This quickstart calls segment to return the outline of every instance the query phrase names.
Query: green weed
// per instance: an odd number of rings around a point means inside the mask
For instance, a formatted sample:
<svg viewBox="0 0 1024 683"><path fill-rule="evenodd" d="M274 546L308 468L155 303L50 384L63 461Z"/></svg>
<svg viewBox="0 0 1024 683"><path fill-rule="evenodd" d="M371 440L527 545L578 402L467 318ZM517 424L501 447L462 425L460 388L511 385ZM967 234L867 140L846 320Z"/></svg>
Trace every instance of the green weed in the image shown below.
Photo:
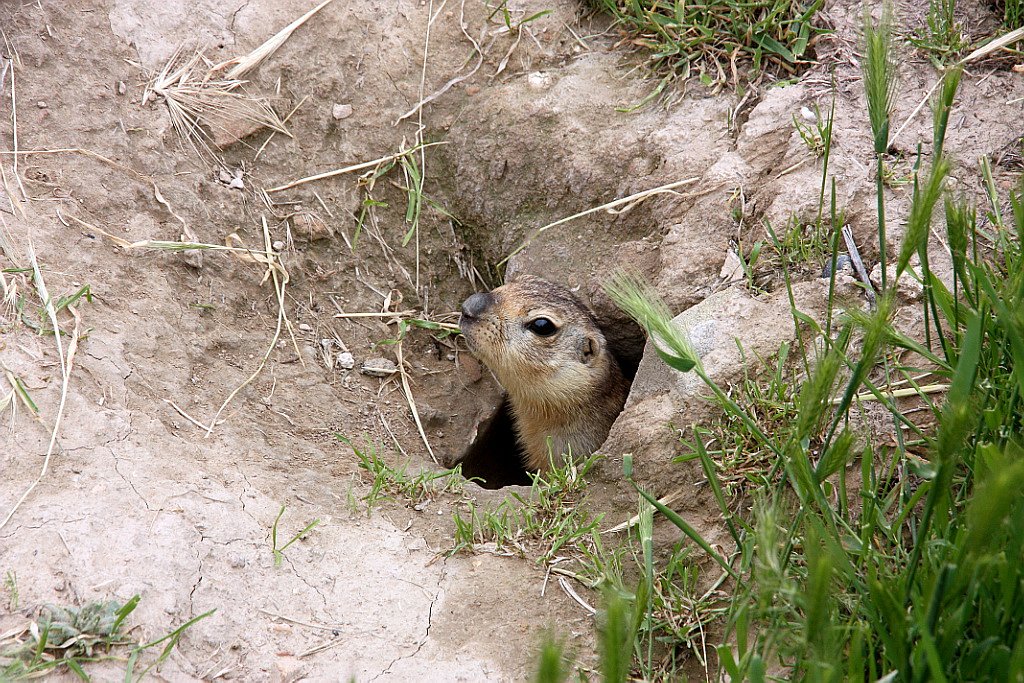
<svg viewBox="0 0 1024 683"><path fill-rule="evenodd" d="M809 121L802 120L798 115L794 114L792 118L794 127L811 154L815 157L821 157L825 154L826 146L830 140L832 132L834 113L830 113L828 118L824 119L816 102L812 110L808 110L813 119Z"/></svg>
<svg viewBox="0 0 1024 683"><path fill-rule="evenodd" d="M521 28L542 17L552 13L550 9L537 12L518 20L514 20L511 12L508 6L508 0L501 0L493 9L487 19L490 22L496 15L501 14L502 20L508 31L513 32L518 32Z"/></svg>
<svg viewBox="0 0 1024 683"><path fill-rule="evenodd" d="M922 30L910 35L909 39L912 44L929 52L939 65L947 61L957 59L963 50L970 45L962 25L955 19L956 0L929 0L925 26Z"/></svg>
<svg viewBox="0 0 1024 683"><path fill-rule="evenodd" d="M585 545L593 547L593 538L603 516L592 516L584 503L585 491L585 475L601 457L594 455L579 462L568 456L563 464L554 463L547 473L534 475L530 492L526 497L516 492L492 510L479 510L471 503L467 505L466 517L458 510L454 513L455 534L452 554L465 550L471 550L478 544L494 543L498 549L511 550L537 557L538 561L546 562L554 558L560 551ZM604 561L603 553L591 551L590 556L600 568Z"/></svg>
<svg viewBox="0 0 1024 683"><path fill-rule="evenodd" d="M16 571L8 570L5 575L4 582L4 587L8 594L8 608L10 612L17 611L19 604L20 592L18 587Z"/></svg>
<svg viewBox="0 0 1024 683"><path fill-rule="evenodd" d="M695 426L689 435L680 440L685 451L675 459L678 463L709 457L725 496L731 500L739 500L747 493L771 485L779 476L775 452L761 444L735 414L727 413L706 427ZM758 362L753 370L745 368L743 379L725 390L748 416L757 422L762 432L784 441L796 427L799 410L797 399L798 375L791 366L788 343L782 347L775 358Z"/></svg>
<svg viewBox="0 0 1024 683"><path fill-rule="evenodd" d="M651 61L656 69L663 68L683 78L696 74L706 85L737 81L736 62L747 63L752 71L750 81L763 70L778 74L792 74L800 66L809 62L808 47L813 37L822 31L813 21L823 0L756 0L749 2L737 0L697 3L680 0L592 0L593 4L613 16L630 36L630 42L641 46L651 53Z"/></svg>
<svg viewBox="0 0 1024 683"><path fill-rule="evenodd" d="M298 540L302 539L307 535L320 523L320 519L315 519L307 525L282 546L278 546L278 525L287 508L282 505L274 521L271 531L271 544L275 567L280 567L283 562L284 556L284 551Z"/></svg>
<svg viewBox="0 0 1024 683"><path fill-rule="evenodd" d="M542 637L537 674L533 679L535 683L561 683L569 678L571 668L571 659L567 653L565 644L552 631L546 631Z"/></svg>
<svg viewBox="0 0 1024 683"><path fill-rule="evenodd" d="M877 26L873 23L866 5L863 28L865 47L865 56L862 63L866 98L876 160L876 189L878 244L881 263L887 263L887 254L885 207L883 189L886 175L883 158L889 147L891 117L895 104L897 89L897 67L894 57L892 29L892 6L887 0L883 5L881 20ZM881 289L885 291L887 284L886 268L882 268Z"/></svg>
<svg viewBox="0 0 1024 683"><path fill-rule="evenodd" d="M113 601L88 603L80 607L43 606L38 618L21 631L5 634L5 640L0 642L0 680L18 680L58 673L66 669L82 680L91 680L85 669L89 663L110 660L126 662L125 682L141 680L152 670L166 661L184 634L197 622L213 614L215 610L208 611L186 622L161 638L145 644L139 644L128 637L123 627L125 621L138 605L141 597L137 595L124 603ZM161 644L165 646L140 672L136 672L146 651ZM117 653L118 648L129 648L127 659Z"/></svg>
<svg viewBox="0 0 1024 683"><path fill-rule="evenodd" d="M1024 0L997 0L996 7L1002 6L1002 17L1003 25L1009 29L1016 29L1024 26Z"/></svg>
<svg viewBox="0 0 1024 683"><path fill-rule="evenodd" d="M54 331L50 322L49 301L44 301L35 309L34 314L30 313L30 306L26 297L20 296L15 306L19 318L24 324L42 335L53 335ZM74 292L59 297L52 301L54 313L58 315L72 305L76 304L79 300L84 298L89 304L93 300L90 285L84 285ZM61 330L62 335L69 334Z"/></svg>
<svg viewBox="0 0 1024 683"><path fill-rule="evenodd" d="M831 227L825 219L806 221L793 213L788 220L784 230L777 233L775 227L766 220L763 225L767 240L756 240L744 256L742 245L736 248L741 261L747 286L755 293L774 292L784 280L787 273L795 273L807 276L819 274L831 251Z"/></svg>
<svg viewBox="0 0 1024 683"><path fill-rule="evenodd" d="M436 471L424 471L417 474L409 474L407 464L397 467L392 467L379 457L376 448L368 442L363 448L357 447L351 440L338 434L338 439L350 447L359 460L359 467L367 471L373 478L369 491L362 499L368 512L381 501L393 497L403 499L413 506L441 495L462 496L464 480L460 465L448 470Z"/></svg>

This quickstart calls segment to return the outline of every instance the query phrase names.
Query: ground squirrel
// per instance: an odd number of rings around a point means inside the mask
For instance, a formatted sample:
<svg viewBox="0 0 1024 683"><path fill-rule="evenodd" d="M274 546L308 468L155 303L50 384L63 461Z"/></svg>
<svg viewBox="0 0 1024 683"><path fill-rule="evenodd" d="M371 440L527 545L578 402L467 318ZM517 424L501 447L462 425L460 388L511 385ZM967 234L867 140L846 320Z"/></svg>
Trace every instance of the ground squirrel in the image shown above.
<svg viewBox="0 0 1024 683"><path fill-rule="evenodd" d="M569 452L577 456L589 455L604 442L628 395L629 384L605 339L591 310L566 288L535 277L522 277L488 293L474 294L463 303L460 327L470 349L492 372L507 392L517 433L528 470L545 471L549 466L549 449L556 459Z"/></svg>

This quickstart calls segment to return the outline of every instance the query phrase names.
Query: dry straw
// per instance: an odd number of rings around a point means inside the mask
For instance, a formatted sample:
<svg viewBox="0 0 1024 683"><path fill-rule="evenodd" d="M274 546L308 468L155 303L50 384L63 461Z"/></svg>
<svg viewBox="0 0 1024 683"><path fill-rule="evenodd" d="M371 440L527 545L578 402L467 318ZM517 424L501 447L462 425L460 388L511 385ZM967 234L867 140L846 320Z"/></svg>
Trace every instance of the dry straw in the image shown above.
<svg viewBox="0 0 1024 683"><path fill-rule="evenodd" d="M20 497L0 524L0 529L4 528L22 504L47 474L52 455L56 447L58 435L65 409L73 363L81 332L81 319L73 305L66 306L74 318L75 323L68 346L65 352L56 310L39 267L31 240L28 241L28 255L33 274L33 280L39 297L43 303L52 325L60 363L62 381L60 399L48 446L39 475Z"/></svg>
<svg viewBox="0 0 1024 683"><path fill-rule="evenodd" d="M232 140L241 123L290 135L282 122L266 100L238 91L243 81L235 79L216 77L214 69L200 51L185 57L184 50L178 49L147 88L143 98L143 103L154 97L162 98L167 108L174 128L181 138L189 143L201 157L217 160L213 150L218 133Z"/></svg>
<svg viewBox="0 0 1024 683"><path fill-rule="evenodd" d="M220 133L227 141L234 141L242 123L255 128L264 128L290 136L283 122L265 99L238 91L244 76L261 64L278 50L293 32L333 0L324 1L279 31L251 52L215 65L205 58L201 50L187 56L182 48L175 51L160 72L147 88L143 96L144 105L152 97L161 97L168 109L173 126L180 136L192 146L201 157L218 160L211 145Z"/></svg>

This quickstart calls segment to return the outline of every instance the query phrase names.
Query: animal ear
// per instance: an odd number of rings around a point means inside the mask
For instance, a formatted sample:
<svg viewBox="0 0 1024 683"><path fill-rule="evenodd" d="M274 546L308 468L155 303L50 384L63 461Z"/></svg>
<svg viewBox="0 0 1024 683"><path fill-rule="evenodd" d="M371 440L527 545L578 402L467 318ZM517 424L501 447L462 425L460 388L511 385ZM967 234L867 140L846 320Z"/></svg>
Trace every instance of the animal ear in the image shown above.
<svg viewBox="0 0 1024 683"><path fill-rule="evenodd" d="M581 349L581 361L585 364L590 364L593 360L597 358L600 352L600 342L595 337L587 336L582 340Z"/></svg>

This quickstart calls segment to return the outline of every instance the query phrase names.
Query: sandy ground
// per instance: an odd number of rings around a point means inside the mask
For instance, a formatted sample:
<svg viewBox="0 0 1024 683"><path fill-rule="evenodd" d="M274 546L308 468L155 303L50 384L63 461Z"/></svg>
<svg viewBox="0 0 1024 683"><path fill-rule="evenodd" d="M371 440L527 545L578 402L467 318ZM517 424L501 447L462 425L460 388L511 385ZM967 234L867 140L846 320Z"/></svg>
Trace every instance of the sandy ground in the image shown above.
<svg viewBox="0 0 1024 683"><path fill-rule="evenodd" d="M39 605L143 597L131 620L133 638L145 642L204 612L217 610L188 631L159 675L168 680L527 680L543 630L553 625L581 654L592 650L594 620L529 558L463 553L452 556L452 513L470 497L486 504L503 496L473 486L415 507L397 499L366 510L370 479L336 434L374 445L389 462L432 468L399 382L359 373L366 359L396 358L397 326L379 318L337 319L335 313L417 310L444 320L466 295L497 281L494 265L540 225L630 193L691 177L693 183L620 216L598 214L543 235L508 266L569 282L611 315L597 285L614 264L629 263L654 277L672 305L683 309L722 287L721 269L729 249L764 235L759 223L816 207L822 169L793 130L792 116L814 102L827 110L832 68L839 84L833 168L841 202L869 259L873 221L868 133L854 60L859 9L848 2L828 3L826 15L837 31L820 45L821 62L798 83L748 96L695 89L667 104L624 115L615 108L637 102L652 88L613 47L618 35L599 17L583 17L575 0L510 3L516 17L551 8L517 43L481 3L352 0L326 6L252 76L248 91L266 97L294 137L258 131L222 149L223 173L179 141L160 98L142 103L146 84L179 46L203 47L213 63L248 52L306 9L281 0L108 0L104 2L5 3L0 9L6 55L15 58L1 103L3 150L15 149L11 93L16 95L17 148L41 153L3 157L1 268L26 268L33 253L53 298L90 286L92 300L76 302L81 330L54 455L41 482L0 531L0 572L16 577L18 608L0 616L0 633L23 624ZM41 414L0 412L0 512L5 516L40 473L64 384L54 336L36 334L40 304L29 273L4 276L26 301L21 317L10 306L0 311L0 363L28 389ZM402 347L425 434L441 464L453 463L499 398L498 388L459 344L416 330ZM671 464L670 422L681 406L645 389L635 396L611 436L608 463L597 473L592 505L615 523L632 515L636 499L621 482L621 453L636 453L639 477L660 493L700 477ZM963 192L978 194L977 158L997 155L1020 136L1020 76L995 63L968 72L948 142ZM416 140L418 116L398 118L459 74L469 76L423 109L424 139L443 143L426 154L427 195L456 218L428 204L416 240L403 247L406 181L396 172L378 181L371 194L381 206L350 250L365 194L352 175L276 194L270 207L261 191L304 176L388 155ZM264 267L221 252L194 256L118 248L116 240L178 240L186 227L202 242L263 249L263 217L273 240L284 243L285 309L296 336L282 335L262 372L231 401L210 434L183 415L208 425L225 399L255 371L273 340L280 307ZM906 60L896 120L905 120L935 80L923 56ZM284 505L278 533L287 540L316 518L321 523L274 564L270 530ZM897 146L908 155L930 135L926 114L911 121ZM788 302L775 296L767 311L737 325L788 324ZM713 507L698 493L681 508L707 529L715 524ZM892 189L893 236L910 194L906 186ZM117 679L121 664L108 662L95 667L96 680ZM343 348L354 356L353 371L333 364ZM424 76L424 45L430 9L435 11ZM1001 165L997 180L1007 186L1019 169ZM307 215L334 235L309 235ZM63 330L75 328L70 311L61 312ZM472 40L486 52L478 72ZM244 187L229 187L237 168Z"/></svg>

